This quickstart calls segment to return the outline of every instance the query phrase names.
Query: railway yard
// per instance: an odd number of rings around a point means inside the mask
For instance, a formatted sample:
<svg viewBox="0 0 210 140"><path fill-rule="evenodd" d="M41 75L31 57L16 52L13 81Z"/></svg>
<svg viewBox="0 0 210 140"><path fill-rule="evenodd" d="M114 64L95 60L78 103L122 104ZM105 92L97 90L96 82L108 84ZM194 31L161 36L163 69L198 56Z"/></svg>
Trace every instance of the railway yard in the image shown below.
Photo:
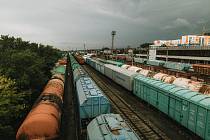
<svg viewBox="0 0 210 140"><path fill-rule="evenodd" d="M23 1L5 1L1 3L0 42L0 140L134 140L210 140L210 14L210 0L192 0L188 1L178 0L173 1L161 0L157 1L153 0L71 0Z"/></svg>
<svg viewBox="0 0 210 140"><path fill-rule="evenodd" d="M112 76L105 74L107 70L103 66L106 61L100 58L88 59L90 58L85 58L86 65L82 65L82 68L86 74L90 76L95 82L110 101L112 108L110 112L120 114L125 121L129 124L134 132L138 135L140 139L199 139L203 139L197 135L176 122L169 116L163 113L161 109L157 109L152 105L144 100L138 98L133 94L132 87L128 87L119 82L119 83L113 79L115 73L112 73ZM168 74L172 74L167 72L172 70L164 70L159 67L150 67L149 70L153 70L157 73L160 72L164 72ZM141 70L140 68L144 68L149 66L141 66L137 65L133 68L129 68L137 72ZM115 65L118 67L124 67L119 63L114 61L113 65ZM88 132L83 129L84 139ZM182 76L178 70L174 75ZM77 59L78 63L84 64L84 62ZM188 74L188 79L189 75L194 77L194 74ZM113 62L108 60L108 65ZM127 82L124 78L125 83L129 83L129 79ZM129 70L128 65L124 66ZM111 68L116 70L115 68ZM121 79L122 81L122 76Z"/></svg>
<svg viewBox="0 0 210 140"><path fill-rule="evenodd" d="M143 139L158 140L163 139L167 140L172 139L178 139L182 140L191 139L209 139L208 129L209 129L208 120L209 88L207 84L203 85L199 77L192 72L188 73L180 70L177 71L161 67L163 62L161 61L151 61L144 62L144 59L138 59L132 67L129 62L125 63L94 57L79 56L68 53L63 59L59 60L52 72L54 75L47 85L43 92L35 103L33 108L19 129L16 138L20 139L24 137L31 138L47 138L53 138L66 140L73 139L95 140L104 139ZM43 121L49 118L53 120L52 113L57 119L51 125L52 129L42 129L44 132L37 130L37 126L42 122L43 128L51 122ZM178 65L174 68L183 69L188 69L188 65L172 63ZM43 111L40 117L45 119L36 118L33 120L34 115L39 114L40 105ZM44 108L49 107L58 110L51 113ZM60 79L64 82L64 87L57 83ZM195 82L187 78L197 77ZM197 71L199 71L200 65L195 65ZM44 115L49 113L49 117ZM188 85L185 85L187 80ZM144 64L148 63L151 65Z"/></svg>
<svg viewBox="0 0 210 140"><path fill-rule="evenodd" d="M143 139L195 139L199 139L199 137L198 137L186 130L180 126L177 126L177 124L168 118L163 114L150 106L148 104L137 99L127 90L114 83L109 79L105 77L87 65L84 65L83 67L93 79L97 82L99 86L104 92L110 100L112 104L113 110L114 113L118 113L119 114L132 126L133 130L135 130L142 140ZM109 83L111 84L106 84Z"/></svg>

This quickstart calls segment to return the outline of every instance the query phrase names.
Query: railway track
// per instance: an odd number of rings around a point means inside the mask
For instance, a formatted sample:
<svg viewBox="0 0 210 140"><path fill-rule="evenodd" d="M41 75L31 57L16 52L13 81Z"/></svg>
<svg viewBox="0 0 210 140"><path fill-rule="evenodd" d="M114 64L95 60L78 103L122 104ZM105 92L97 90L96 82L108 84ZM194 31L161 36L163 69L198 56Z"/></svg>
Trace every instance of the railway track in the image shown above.
<svg viewBox="0 0 210 140"><path fill-rule="evenodd" d="M138 134L141 139L158 140L168 140L169 138L159 129L147 120L142 114L138 113L128 104L127 104L125 100L124 100L119 96L120 92L117 88L112 88L114 87L110 84L107 84L106 82L102 80L103 78L98 74L94 72L90 66L84 65L83 67L85 70L93 79L97 84L103 91L109 99L111 102L113 107L116 111L118 113L127 121L134 131Z"/></svg>
<svg viewBox="0 0 210 140"><path fill-rule="evenodd" d="M74 89L72 79L72 69L70 65L70 61L69 59L67 60L68 62L66 67L65 78L64 93L63 97L64 96L63 110L61 124L61 133L60 140L70 140L68 139L80 140L79 122L78 111L76 106L77 106L76 102L77 100L74 94ZM66 57L68 58L70 57Z"/></svg>

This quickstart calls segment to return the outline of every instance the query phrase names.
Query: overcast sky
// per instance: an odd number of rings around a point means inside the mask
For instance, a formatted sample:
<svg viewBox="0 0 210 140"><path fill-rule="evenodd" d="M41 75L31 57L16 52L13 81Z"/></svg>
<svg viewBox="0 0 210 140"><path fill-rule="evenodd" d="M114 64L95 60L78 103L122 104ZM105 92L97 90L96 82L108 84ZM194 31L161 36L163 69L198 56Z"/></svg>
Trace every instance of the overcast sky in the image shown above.
<svg viewBox="0 0 210 140"><path fill-rule="evenodd" d="M125 47L129 45L133 47L136 47L145 42L151 42L156 39L175 39L184 34L200 34L204 25L208 29L210 29L210 0L32 0L0 0L0 33L5 35L6 34L17 37L21 37L25 40L46 44L49 44L62 49L78 49L83 48L83 44L86 43L87 48L100 48L104 46L111 47L111 31L116 30L117 32L115 40L115 47Z"/></svg>

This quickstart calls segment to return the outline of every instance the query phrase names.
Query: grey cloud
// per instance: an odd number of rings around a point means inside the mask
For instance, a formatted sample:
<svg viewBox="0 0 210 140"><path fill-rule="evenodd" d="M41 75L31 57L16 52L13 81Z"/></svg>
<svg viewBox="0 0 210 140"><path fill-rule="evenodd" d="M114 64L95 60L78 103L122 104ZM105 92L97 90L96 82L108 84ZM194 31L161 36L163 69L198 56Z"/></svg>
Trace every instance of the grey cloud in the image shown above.
<svg viewBox="0 0 210 140"><path fill-rule="evenodd" d="M142 43L152 41L155 39L174 39L183 34L196 34L201 32L203 25L210 29L210 8L209 10L210 0L157 0L79 0L38 0L34 1L30 0L2 0L0 4L0 15L1 19L0 26L0 33L23 37L23 39L54 45L56 47L64 49L71 49L82 48L85 42L88 48L94 48L111 45L111 31L116 29L117 33L115 43L117 47L125 47L128 45L135 47Z"/></svg>
<svg viewBox="0 0 210 140"><path fill-rule="evenodd" d="M188 27L192 26L190 22L185 19L181 18L179 18L175 19L174 21L172 21L170 25L167 25L161 28L164 30L167 29L165 30L169 29L173 29L179 27Z"/></svg>
<svg viewBox="0 0 210 140"><path fill-rule="evenodd" d="M190 26L190 24L186 19L180 18L178 18L173 22L175 26Z"/></svg>

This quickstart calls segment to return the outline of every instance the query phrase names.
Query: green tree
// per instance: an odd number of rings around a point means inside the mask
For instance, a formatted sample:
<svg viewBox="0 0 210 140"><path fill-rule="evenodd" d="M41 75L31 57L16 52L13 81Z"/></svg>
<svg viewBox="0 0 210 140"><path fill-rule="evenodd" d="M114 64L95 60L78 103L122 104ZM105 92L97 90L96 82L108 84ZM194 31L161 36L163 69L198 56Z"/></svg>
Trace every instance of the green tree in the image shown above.
<svg viewBox="0 0 210 140"><path fill-rule="evenodd" d="M150 48L148 47L154 43L144 43L140 45L140 48Z"/></svg>
<svg viewBox="0 0 210 140"><path fill-rule="evenodd" d="M17 120L21 120L26 113L27 107L27 103L29 103L24 100L27 98L28 98L29 94L24 92L18 93L18 92L15 81L12 80L4 76L0 76L0 121L1 119L0 126L0 138L3 139L3 138L8 139L14 139L15 133L15 132L17 125L14 125L14 124Z"/></svg>
<svg viewBox="0 0 210 140"><path fill-rule="evenodd" d="M5 62L0 64L1 66L1 73L13 79L16 79L17 83L17 86L21 89L25 90L31 88L31 89L35 89L40 88L40 85L43 86L45 82L46 82L48 78L44 73L45 63L44 59L38 56L37 55L36 53L32 52L29 50L18 51L16 50L12 50L7 52L8 55L4 57Z"/></svg>
<svg viewBox="0 0 210 140"><path fill-rule="evenodd" d="M109 50L111 49L107 47L104 47L100 50L104 51L105 50Z"/></svg>
<svg viewBox="0 0 210 140"><path fill-rule="evenodd" d="M0 139L9 139L11 136L14 140L14 135L18 127L30 109L34 102L40 94L45 84L51 76L51 70L54 66L54 64L61 56L60 50L53 48L52 46L35 43L31 43L28 41L24 41L20 38L11 37L7 35L1 35L0 40L0 75L5 75L2 77L0 77L4 81L8 81L5 83L0 83L0 95L1 93L0 102ZM3 137L7 134L7 138Z"/></svg>

